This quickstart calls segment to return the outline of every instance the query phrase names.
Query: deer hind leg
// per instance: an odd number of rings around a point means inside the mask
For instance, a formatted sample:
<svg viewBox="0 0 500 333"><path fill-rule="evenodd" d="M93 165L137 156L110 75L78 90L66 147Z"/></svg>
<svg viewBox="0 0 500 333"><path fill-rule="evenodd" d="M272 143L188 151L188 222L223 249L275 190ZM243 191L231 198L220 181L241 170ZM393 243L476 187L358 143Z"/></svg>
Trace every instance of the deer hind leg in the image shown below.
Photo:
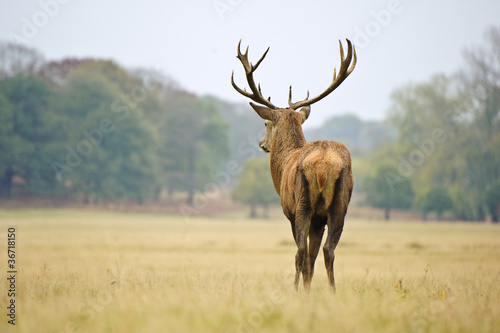
<svg viewBox="0 0 500 333"><path fill-rule="evenodd" d="M323 250L325 257L325 261L326 271L328 275L328 280L333 291L335 292L335 281L333 263L335 260L335 249L338 244L344 228L344 221L348 206L351 199L353 181L351 170L344 169L335 183L333 199L328 209L327 215L328 215L327 223L328 229L328 235Z"/></svg>
<svg viewBox="0 0 500 333"><path fill-rule="evenodd" d="M339 242L343 229L345 216L347 211L347 207L350 199L352 189L342 183L342 176L336 181L335 188L335 192L333 200L328 210L328 217L327 221L328 233L326 241L323 249L324 251L325 264L327 272L329 283L333 291L335 291L334 266L335 254L334 252Z"/></svg>
<svg viewBox="0 0 500 333"><path fill-rule="evenodd" d="M297 291L298 291L299 281L300 279L300 275L303 274L303 262L305 258L304 254L306 251L303 246L302 246L298 244L298 249L295 258L296 273L295 275L294 286L296 290Z"/></svg>
<svg viewBox="0 0 500 333"><path fill-rule="evenodd" d="M334 266L335 255L334 251L338 244L343 229L344 215L333 215L328 217L328 231L327 238L325 244L323 248L324 253L325 265L327 272L329 284L333 291L335 291Z"/></svg>
<svg viewBox="0 0 500 333"><path fill-rule="evenodd" d="M309 291L311 275L310 272L310 258L308 254L308 238L310 226L311 222L309 217L305 214L299 214L297 217L295 226L296 228L296 243L298 248L295 259L296 268L296 272L294 285L297 291L301 274L302 276L305 290Z"/></svg>
<svg viewBox="0 0 500 333"><path fill-rule="evenodd" d="M298 249L295 258L296 272L294 285L296 290L298 290L300 275L302 274L303 279L304 283L304 287L307 291L310 284L310 270L309 257L307 254L308 250L307 241L307 234L303 235L304 234L297 234L297 243Z"/></svg>
<svg viewBox="0 0 500 333"><path fill-rule="evenodd" d="M313 219L310 229L309 234L309 253L310 275L311 281L314 274L314 269L315 263L321 244L325 228L325 224L315 224Z"/></svg>

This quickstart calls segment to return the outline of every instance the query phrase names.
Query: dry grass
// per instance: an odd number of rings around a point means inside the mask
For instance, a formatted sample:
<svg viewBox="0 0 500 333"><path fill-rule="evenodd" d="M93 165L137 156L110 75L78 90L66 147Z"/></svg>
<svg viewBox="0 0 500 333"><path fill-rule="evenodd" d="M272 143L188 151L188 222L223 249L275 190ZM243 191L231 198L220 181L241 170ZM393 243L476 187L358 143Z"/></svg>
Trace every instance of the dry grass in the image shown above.
<svg viewBox="0 0 500 333"><path fill-rule="evenodd" d="M33 332L339 332L498 332L500 325L500 227L486 224L383 223L348 220L336 256L337 295L331 294L328 289L322 254L318 258L310 296L292 289L295 249L288 223L283 219L250 221L243 218L193 219L187 223L180 217L167 216L36 210L17 212L0 211L1 252L5 254L7 225L17 225L18 279L18 324L14 329L7 324L5 305L8 299L3 287L0 297L3 310L0 331ZM6 255L2 255L0 266L3 281L6 274Z"/></svg>

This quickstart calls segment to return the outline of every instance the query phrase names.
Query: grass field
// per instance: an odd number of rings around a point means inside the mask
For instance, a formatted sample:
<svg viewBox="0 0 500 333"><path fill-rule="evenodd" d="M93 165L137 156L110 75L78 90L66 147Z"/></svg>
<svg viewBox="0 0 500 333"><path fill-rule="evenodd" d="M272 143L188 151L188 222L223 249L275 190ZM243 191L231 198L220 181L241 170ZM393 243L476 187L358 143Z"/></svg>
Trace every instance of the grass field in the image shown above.
<svg viewBox="0 0 500 333"><path fill-rule="evenodd" d="M0 332L9 332L330 332L500 332L500 227L489 224L465 224L405 222L372 222L348 219L336 255L337 294L333 295L329 290L321 251L318 258L310 295L293 290L295 248L288 222L281 217L270 220L248 220L241 217L197 218L186 221L181 217L149 215L69 211L33 210L29 211L0 211L0 265L2 281ZM7 226L16 226L16 326L8 325L7 266Z"/></svg>

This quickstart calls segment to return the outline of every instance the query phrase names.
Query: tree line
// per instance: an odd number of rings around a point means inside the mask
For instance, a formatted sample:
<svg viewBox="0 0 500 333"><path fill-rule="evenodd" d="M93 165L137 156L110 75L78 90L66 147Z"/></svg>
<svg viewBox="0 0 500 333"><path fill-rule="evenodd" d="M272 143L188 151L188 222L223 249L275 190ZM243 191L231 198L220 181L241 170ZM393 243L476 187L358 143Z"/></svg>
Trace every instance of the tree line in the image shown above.
<svg viewBox="0 0 500 333"><path fill-rule="evenodd" d="M157 199L163 190L171 194L177 191L187 192L187 201L192 202L195 192L208 182L207 175L217 169L221 160L229 155L229 126L212 101L198 97L180 88L170 79L153 70L127 70L110 60L88 59L68 59L48 62L36 51L17 44L1 43L0 51L0 196L42 196L79 199L84 202L96 202L109 199L128 199L140 202Z"/></svg>

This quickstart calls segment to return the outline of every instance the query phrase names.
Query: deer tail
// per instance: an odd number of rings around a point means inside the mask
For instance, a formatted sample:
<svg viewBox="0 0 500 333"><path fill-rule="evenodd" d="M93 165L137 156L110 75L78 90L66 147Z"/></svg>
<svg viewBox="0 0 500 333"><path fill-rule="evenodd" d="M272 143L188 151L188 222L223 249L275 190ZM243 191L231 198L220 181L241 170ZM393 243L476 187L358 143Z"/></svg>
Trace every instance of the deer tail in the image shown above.
<svg viewBox="0 0 500 333"><path fill-rule="evenodd" d="M329 168L329 164L324 161L319 161L316 165L316 170L317 182L320 193L322 191L326 183L328 178Z"/></svg>
<svg viewBox="0 0 500 333"><path fill-rule="evenodd" d="M327 185L334 185L335 181L339 176L341 172L343 163L339 158L336 157L331 159L317 161L315 166L316 168L316 175L318 188L321 193L324 190L325 186L331 188ZM333 191L333 188L330 189Z"/></svg>

